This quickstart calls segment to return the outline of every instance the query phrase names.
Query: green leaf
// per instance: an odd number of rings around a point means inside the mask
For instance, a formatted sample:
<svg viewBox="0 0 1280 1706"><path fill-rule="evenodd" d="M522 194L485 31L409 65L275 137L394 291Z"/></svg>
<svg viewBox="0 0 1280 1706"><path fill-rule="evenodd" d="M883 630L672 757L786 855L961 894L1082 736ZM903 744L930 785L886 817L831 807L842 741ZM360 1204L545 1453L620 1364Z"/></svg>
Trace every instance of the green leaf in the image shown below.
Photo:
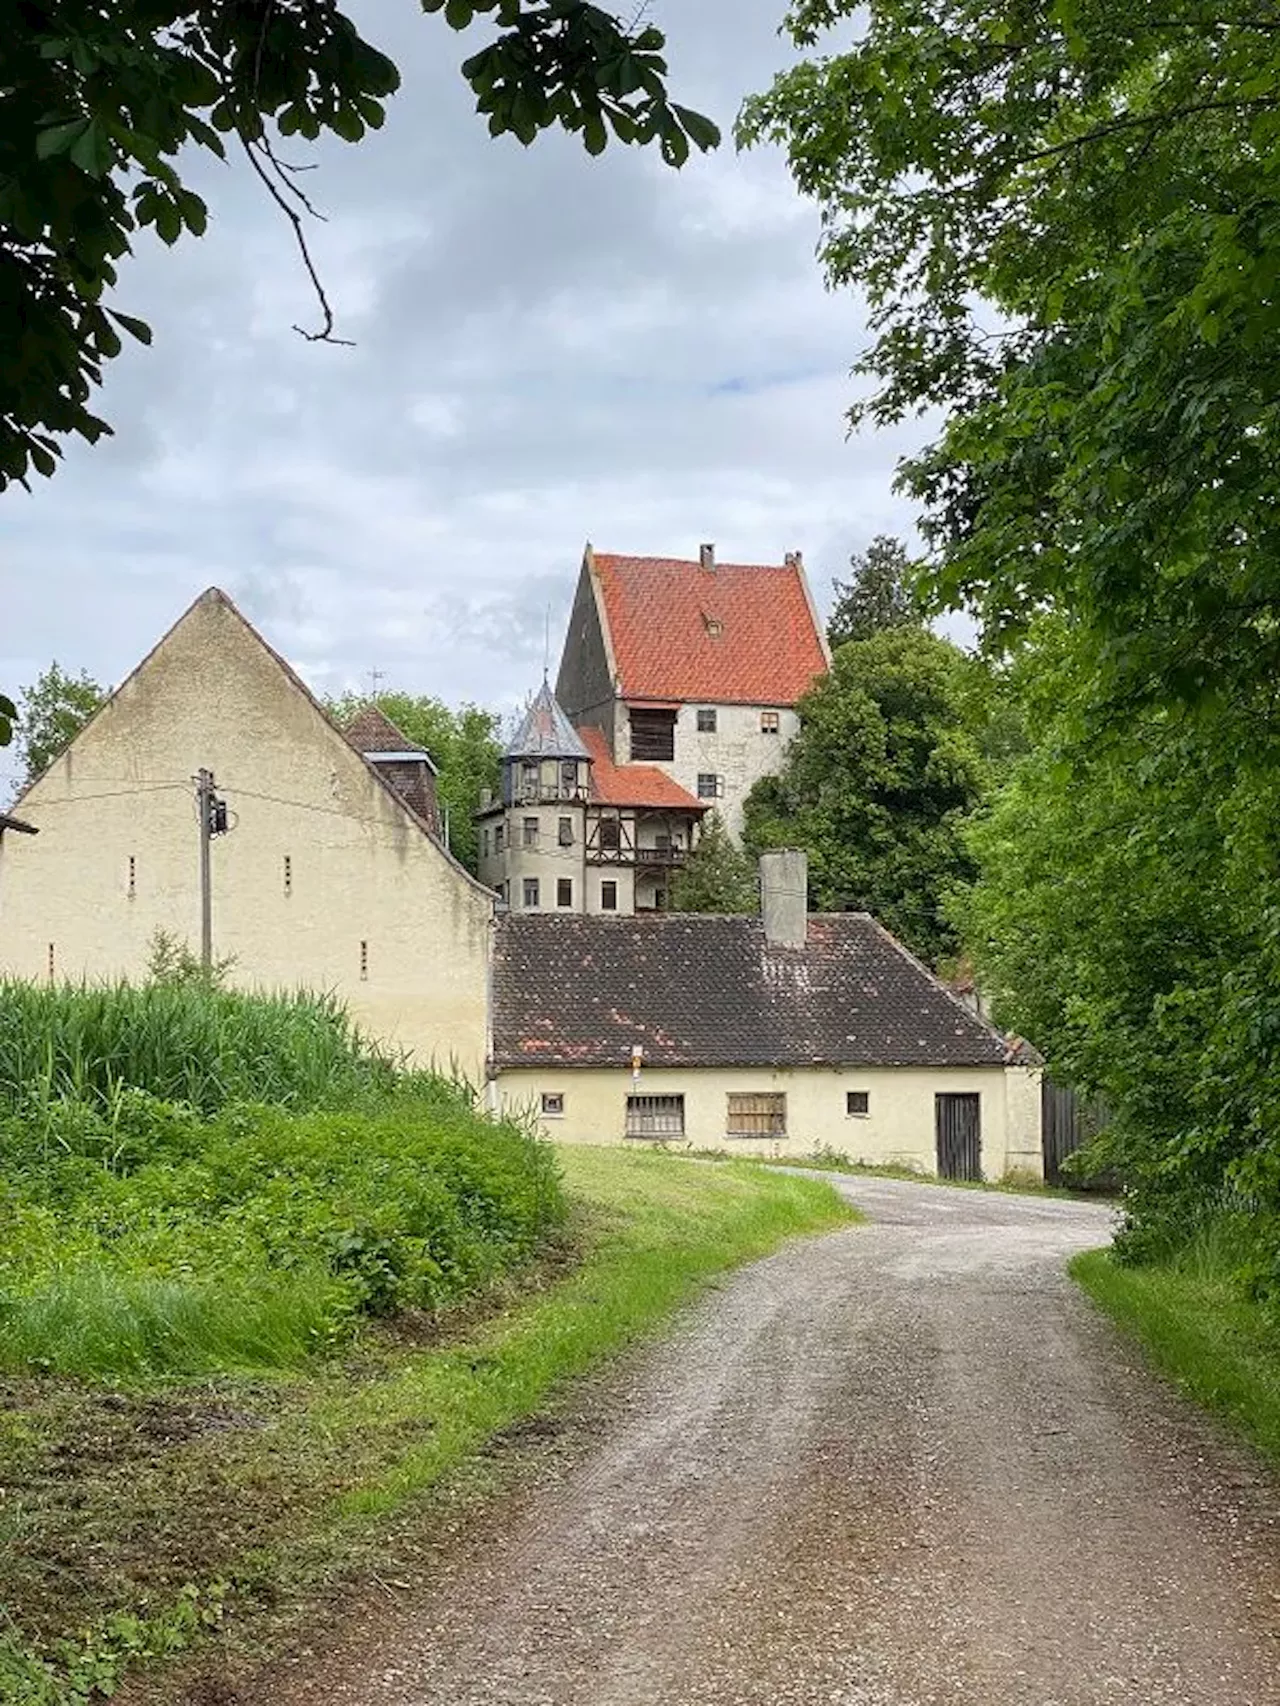
<svg viewBox="0 0 1280 1706"><path fill-rule="evenodd" d="M152 329L145 321L116 310L108 309L107 311L113 319L139 343L150 346L153 339Z"/></svg>
<svg viewBox="0 0 1280 1706"><path fill-rule="evenodd" d="M85 117L37 131L36 140L36 153L38 159L46 159L70 152L75 143L86 131L91 121Z"/></svg>

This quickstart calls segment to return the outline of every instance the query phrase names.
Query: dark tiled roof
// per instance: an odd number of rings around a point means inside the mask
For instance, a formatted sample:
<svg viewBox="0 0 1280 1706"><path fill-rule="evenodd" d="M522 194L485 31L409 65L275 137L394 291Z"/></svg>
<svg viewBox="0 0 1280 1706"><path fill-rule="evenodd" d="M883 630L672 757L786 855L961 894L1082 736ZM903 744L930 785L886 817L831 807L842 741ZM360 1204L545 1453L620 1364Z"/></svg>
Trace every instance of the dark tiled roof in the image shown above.
<svg viewBox="0 0 1280 1706"><path fill-rule="evenodd" d="M624 699L793 706L828 667L801 565L795 558L780 566L721 564L705 570L698 562L594 553L594 563Z"/></svg>
<svg viewBox="0 0 1280 1706"><path fill-rule="evenodd" d="M418 744L407 737L376 704L367 704L358 711L344 730L348 742L362 754L377 752L416 752L420 750Z"/></svg>
<svg viewBox="0 0 1280 1706"><path fill-rule="evenodd" d="M505 749L504 758L540 757L570 759L585 759L588 754L583 742L553 694L546 680L530 705L515 736Z"/></svg>
<svg viewBox="0 0 1280 1706"><path fill-rule="evenodd" d="M812 916L805 949L767 945L759 918L667 914L631 918L508 915L499 919L496 944L494 1050L499 1067L622 1065L638 1043L653 1066L972 1066L1006 1064L1011 1048L995 1030L969 1012L891 936L866 914Z"/></svg>

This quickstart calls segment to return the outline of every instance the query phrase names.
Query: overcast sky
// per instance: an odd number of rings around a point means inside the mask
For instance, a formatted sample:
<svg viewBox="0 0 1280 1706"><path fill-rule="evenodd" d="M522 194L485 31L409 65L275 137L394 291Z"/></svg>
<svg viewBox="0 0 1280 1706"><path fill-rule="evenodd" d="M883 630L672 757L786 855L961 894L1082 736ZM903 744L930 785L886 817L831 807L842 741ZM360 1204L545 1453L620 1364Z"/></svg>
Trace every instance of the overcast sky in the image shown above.
<svg viewBox="0 0 1280 1706"><path fill-rule="evenodd" d="M692 555L708 539L725 559L773 561L800 547L820 601L852 552L880 531L907 531L911 514L891 492L892 467L910 441L895 435L845 437L851 366L864 340L858 301L825 292L814 257L817 217L795 194L776 155L723 150L674 174L649 153L612 147L595 162L558 133L525 150L511 139L489 140L456 68L477 39L455 35L409 0L363 0L354 14L404 73L385 130L357 145L323 147L307 187L329 216L312 242L350 350L305 343L289 327L314 323L314 307L284 224L243 169L203 166L197 178L213 210L209 234L168 251L149 237L123 274L116 305L151 320L156 341L114 363L100 404L117 436L95 448L72 448L54 480L0 497L0 685L23 686L52 659L115 685L203 587L222 585L318 691L367 688L373 668L393 687L510 707L538 682L550 607L553 667L583 544L638 554ZM766 85L789 51L776 33L783 0L654 0L653 17L667 29L675 94L730 127L744 93Z"/></svg>

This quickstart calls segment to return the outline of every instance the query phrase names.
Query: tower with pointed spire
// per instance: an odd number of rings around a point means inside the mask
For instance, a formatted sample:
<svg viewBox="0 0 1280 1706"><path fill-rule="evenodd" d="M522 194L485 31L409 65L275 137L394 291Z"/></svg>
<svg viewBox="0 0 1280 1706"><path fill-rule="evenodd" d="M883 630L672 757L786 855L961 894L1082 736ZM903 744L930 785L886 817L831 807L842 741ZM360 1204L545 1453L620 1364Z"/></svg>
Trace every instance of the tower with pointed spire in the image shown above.
<svg viewBox="0 0 1280 1706"><path fill-rule="evenodd" d="M480 876L513 911L597 914L660 910L665 906L670 878L691 850L705 806L654 766L638 764L615 765L596 729L575 730L545 679L503 756L501 798L484 802L479 812Z"/></svg>

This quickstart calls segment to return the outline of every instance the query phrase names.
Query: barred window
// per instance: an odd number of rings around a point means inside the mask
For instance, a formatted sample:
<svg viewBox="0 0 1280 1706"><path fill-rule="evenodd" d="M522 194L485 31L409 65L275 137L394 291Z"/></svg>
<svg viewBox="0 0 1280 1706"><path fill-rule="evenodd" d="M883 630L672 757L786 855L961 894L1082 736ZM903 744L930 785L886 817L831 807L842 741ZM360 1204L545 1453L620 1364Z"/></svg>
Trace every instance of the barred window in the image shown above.
<svg viewBox="0 0 1280 1706"><path fill-rule="evenodd" d="M696 718L696 725L698 733L714 733L717 729L717 711L713 708L697 709Z"/></svg>
<svg viewBox="0 0 1280 1706"><path fill-rule="evenodd" d="M627 1099L625 1135L630 1138L666 1138L683 1136L685 1128L684 1095L629 1095Z"/></svg>
<svg viewBox="0 0 1280 1706"><path fill-rule="evenodd" d="M786 1137L786 1093L768 1092L764 1093L729 1093L727 1099L727 1135L731 1137Z"/></svg>
<svg viewBox="0 0 1280 1706"><path fill-rule="evenodd" d="M713 799L722 798L724 794L724 782L722 776L712 773L699 773L697 779L697 793L699 798L706 799Z"/></svg>

